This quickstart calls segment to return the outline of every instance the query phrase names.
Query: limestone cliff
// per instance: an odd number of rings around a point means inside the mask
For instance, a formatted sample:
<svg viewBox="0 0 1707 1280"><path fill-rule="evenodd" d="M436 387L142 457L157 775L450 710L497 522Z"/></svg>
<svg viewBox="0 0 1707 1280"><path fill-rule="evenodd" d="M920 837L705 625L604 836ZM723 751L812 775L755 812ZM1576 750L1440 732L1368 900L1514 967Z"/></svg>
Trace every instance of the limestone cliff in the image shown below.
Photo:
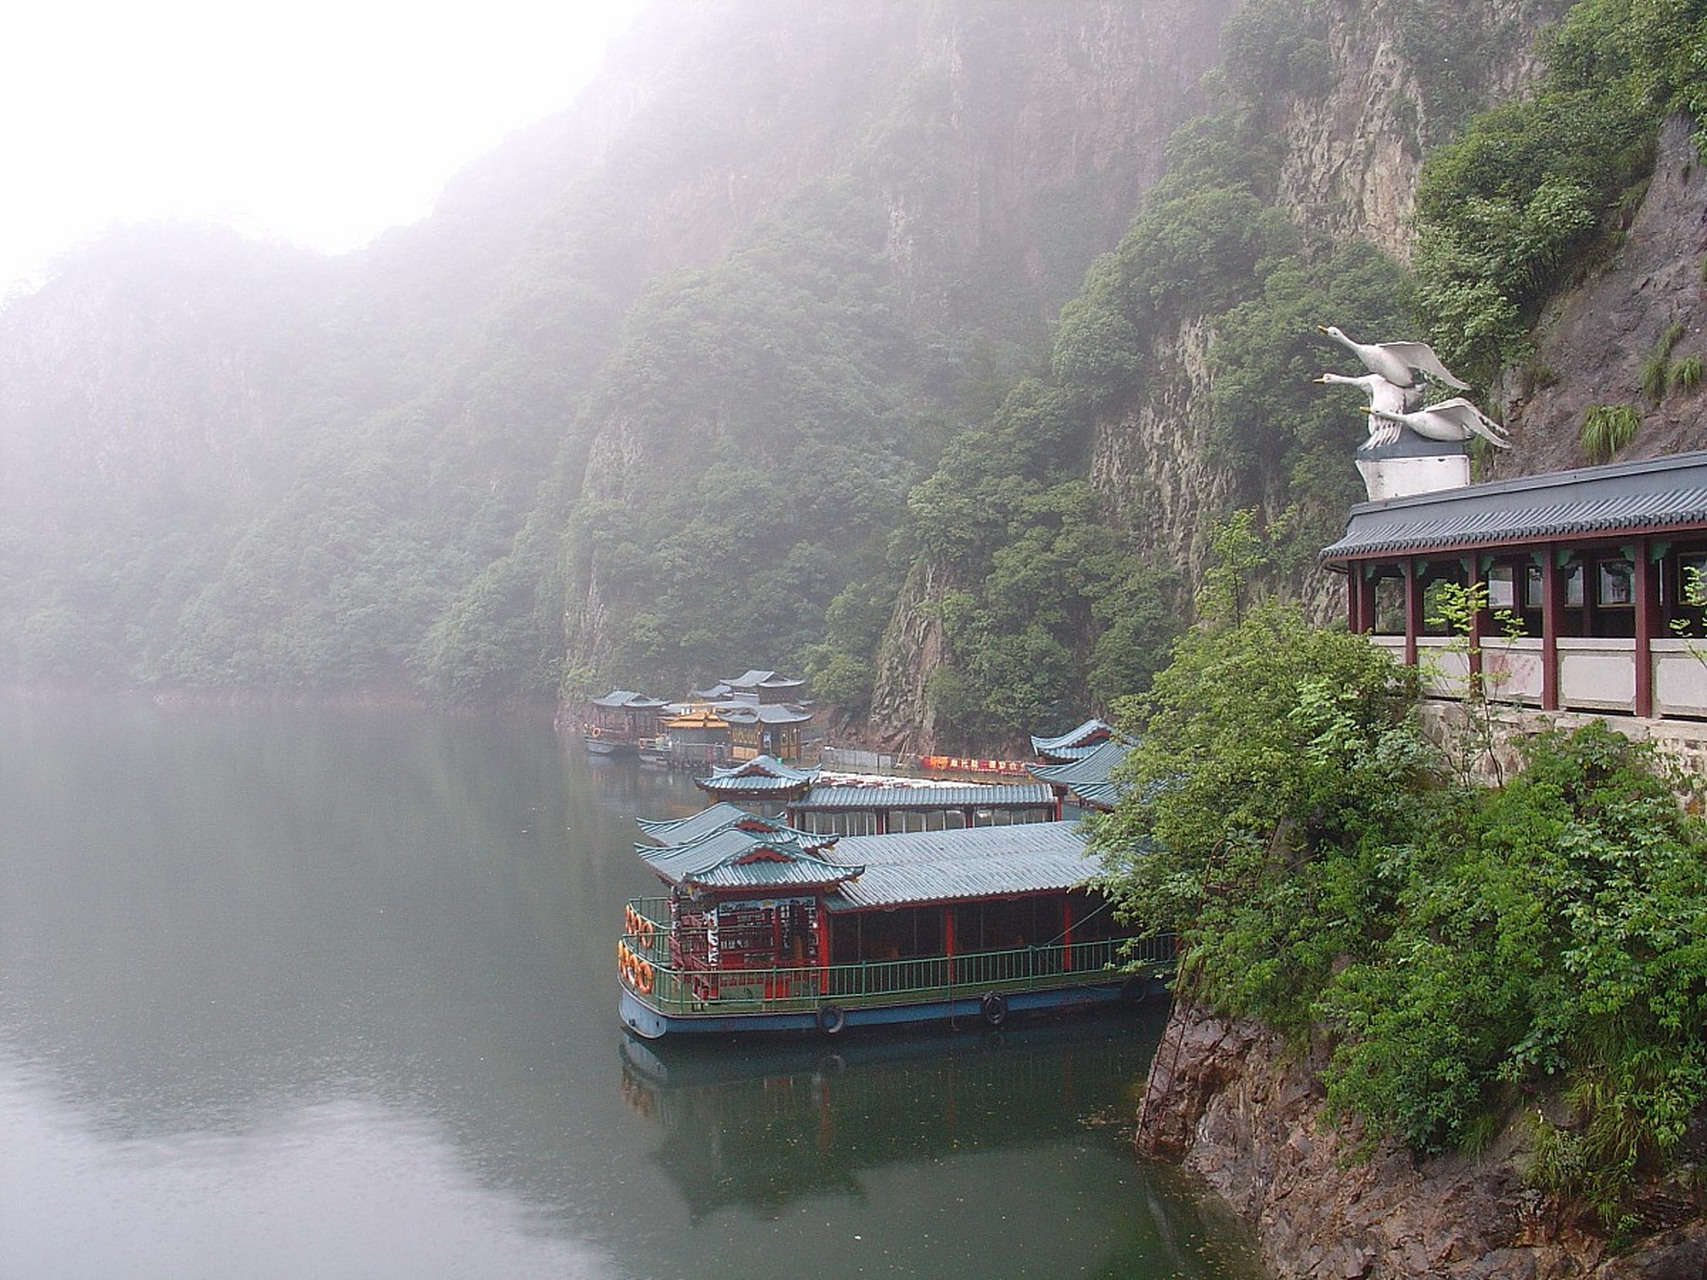
<svg viewBox="0 0 1707 1280"><path fill-rule="evenodd" d="M1628 406L1639 410L1642 424L1619 458L1650 458L1707 446L1707 388L1672 388L1656 398L1642 390L1642 369L1671 331L1671 359L1707 358L1707 168L1690 137L1690 121L1674 117L1661 131L1654 175L1615 253L1549 310L1540 327L1537 357L1528 371L1514 371L1506 395L1505 419L1517 443L1510 457L1496 460L1499 475L1537 474L1600 460L1585 457L1581 444L1583 416L1594 405Z"/></svg>
<svg viewBox="0 0 1707 1280"><path fill-rule="evenodd" d="M1418 174L1426 147L1449 136L1471 111L1524 90L1538 74L1537 33L1568 6L1561 1L1507 0L1480 6L1370 5L1334 0L1318 9L1281 12L1294 51L1273 78L1286 89L1250 83L1255 72L1245 67L1235 91L1265 120L1279 152L1278 175L1269 198L1302 229L1337 242L1365 241L1403 262L1409 256L1411 216ZM1210 445L1214 317L1188 314L1181 323L1149 337L1139 359L1143 373L1128 393L1103 405L1095 422L1088 473L1111 522L1128 532L1139 555L1177 572L1188 595L1206 567L1211 529L1235 506L1259 501L1274 515L1284 501L1269 493L1253 495L1216 461ZM907 614L931 610L938 601L915 590L902 602L880 658L872 715L873 730L893 746L925 747L933 741L920 710L936 663L954 664L956 656L937 628L928 647L917 642L928 630ZM1340 605L1332 584L1308 574L1287 586L1305 597L1322 620L1336 615ZM1260 47L1247 55L1258 63L1281 56ZM945 573L926 575L941 584Z"/></svg>
<svg viewBox="0 0 1707 1280"><path fill-rule="evenodd" d="M882 312L910 332L890 345L911 348L883 372L897 384L895 411L943 412L932 400L964 377L965 346L983 342L1013 363L1044 346L1049 320L1078 289L1087 262L1116 243L1143 193L1164 170L1164 146L1175 128L1208 105L1200 80L1219 60L1219 33L1238 0L1084 0L1048 5L955 0L807 7L742 0L701 25L701 44L683 39L665 91L614 120L623 135L671 150L680 172L661 167L657 183L669 195L647 207L648 233L669 239L673 262L711 262L802 193L831 186L877 204L884 213ZM785 424L764 440L744 424L761 415L751 395L730 406L694 399L642 417L633 408L646 367L618 356L574 430L572 489L585 502L635 505L638 495L673 483L682 492L709 455L708 443L748 431L741 465L762 468L794 447ZM875 732L916 746L929 717L922 690L945 656L928 614L947 576L927 565L917 577L925 585L900 603L879 666ZM623 645L620 574L601 570L594 541L571 531L565 603L568 670L608 669ZM783 664L787 650L726 660ZM844 435L876 434L868 416L848 423ZM716 116L695 106L708 93L719 97ZM803 407L792 403L776 415L798 421ZM718 121L711 136L692 127L701 118ZM861 438L856 447L873 452L884 444ZM904 364L922 363L916 387Z"/></svg>
<svg viewBox="0 0 1707 1280"><path fill-rule="evenodd" d="M1255 1024L1219 1018L1188 1002L1179 1002L1154 1059L1139 1122L1138 1149L1151 1157L1178 1161L1255 1227L1266 1263L1276 1274L1313 1280L1416 1277L1638 1280L1697 1280L1707 1272L1707 1232L1687 1194L1658 1189L1645 1200L1643 1239L1629 1252L1618 1251L1589 1223L1571 1219L1522 1184L1520 1129L1511 1130L1479 1155L1418 1160L1385 1144L1365 1151L1358 1133L1329 1124L1316 1074L1322 1062L1300 1058Z"/></svg>
<svg viewBox="0 0 1707 1280"><path fill-rule="evenodd" d="M1451 134L1448 106L1491 102L1524 90L1540 68L1533 48L1539 28L1565 7L1511 1L1454 12L1461 44L1451 52L1429 42L1429 29L1416 26L1416 10L1395 4L1369 6L1338 0L1329 7L1320 94L1291 96L1270 107L1283 150L1275 202L1301 225L1342 240L1365 239L1402 261L1408 258L1415 187L1426 141ZM1160 558L1196 582L1205 566L1208 527L1226 514L1234 487L1230 478L1205 462L1204 434L1209 376L1205 354L1213 336L1196 322L1154 354L1156 370L1138 402L1124 405L1100 426L1094 482ZM1457 57L1452 73L1456 99L1425 87L1440 82L1439 67L1418 67L1419 57Z"/></svg>

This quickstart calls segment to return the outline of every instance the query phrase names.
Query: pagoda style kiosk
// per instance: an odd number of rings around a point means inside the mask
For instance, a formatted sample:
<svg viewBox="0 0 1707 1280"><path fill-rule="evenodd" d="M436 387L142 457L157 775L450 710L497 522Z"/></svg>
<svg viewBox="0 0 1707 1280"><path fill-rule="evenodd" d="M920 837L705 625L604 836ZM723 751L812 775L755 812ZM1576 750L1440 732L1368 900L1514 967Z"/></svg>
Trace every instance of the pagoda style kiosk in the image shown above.
<svg viewBox="0 0 1707 1280"><path fill-rule="evenodd" d="M1083 758L1103 744L1118 736L1114 727L1103 719L1093 717L1065 733L1054 737L1031 736L1032 748L1039 760L1046 764L1060 764Z"/></svg>
<svg viewBox="0 0 1707 1280"><path fill-rule="evenodd" d="M743 762L714 770L710 776L694 779L694 785L717 801L746 806L754 812L766 816L779 816L784 806L804 798L821 773L818 768L795 768L769 755L761 755Z"/></svg>
<svg viewBox="0 0 1707 1280"><path fill-rule="evenodd" d="M1033 764L1030 769L1033 776L1052 789L1056 796L1060 817L1071 818L1112 811L1116 806L1125 787L1110 780L1112 771L1132 751L1132 744L1118 737L1104 739L1075 758L1058 763Z"/></svg>
<svg viewBox="0 0 1707 1280"><path fill-rule="evenodd" d="M763 756L792 761L804 756L806 728L814 721L811 710L797 702L805 681L786 677L775 671L752 669L738 676L722 680L709 688L689 691L698 709L714 713L727 728L727 759L742 762Z"/></svg>
<svg viewBox="0 0 1707 1280"><path fill-rule="evenodd" d="M1622 463L1370 501L1352 508L1344 537L1320 552L1323 566L1346 576L1348 623L1409 665L1423 664L1434 673L1434 693L1449 696L1473 675L1485 677L1495 697L1549 711L1576 711L1664 719L1707 719L1707 650L1701 609L1691 603L1690 585L1707 572L1707 451ZM1485 587L1488 607L1474 619L1468 645L1431 622L1431 590L1443 582Z"/></svg>

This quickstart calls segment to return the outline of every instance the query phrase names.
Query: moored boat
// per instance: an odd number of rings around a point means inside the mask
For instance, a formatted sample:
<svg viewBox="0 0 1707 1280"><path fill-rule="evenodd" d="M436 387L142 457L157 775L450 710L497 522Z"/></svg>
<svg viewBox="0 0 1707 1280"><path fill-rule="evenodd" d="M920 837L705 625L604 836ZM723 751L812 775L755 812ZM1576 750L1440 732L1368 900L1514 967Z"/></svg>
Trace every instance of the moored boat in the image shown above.
<svg viewBox="0 0 1707 1280"><path fill-rule="evenodd" d="M1146 999L1163 989L1174 959L1171 939L1133 940L1117 925L1107 902L1083 883L1092 869L1075 823L1049 822L839 838L808 833L723 802L684 820L640 823L650 840L635 849L666 887L663 894L629 901L618 947L621 1021L640 1037L741 1032L818 1032L963 1019L999 1026L1016 1014Z"/></svg>
<svg viewBox="0 0 1707 1280"><path fill-rule="evenodd" d="M630 690L617 689L602 697L591 699L586 705L588 719L582 729L583 742L589 754L595 756L633 756L639 753L643 744L656 736L659 715L667 703Z"/></svg>

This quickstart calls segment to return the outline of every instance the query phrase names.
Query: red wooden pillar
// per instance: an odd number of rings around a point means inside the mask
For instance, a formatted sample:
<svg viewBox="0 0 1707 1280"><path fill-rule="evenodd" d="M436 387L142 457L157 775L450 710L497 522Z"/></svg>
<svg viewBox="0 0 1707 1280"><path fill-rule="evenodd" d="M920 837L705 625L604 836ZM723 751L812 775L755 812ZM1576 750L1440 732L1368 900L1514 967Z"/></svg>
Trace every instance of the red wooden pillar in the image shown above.
<svg viewBox="0 0 1707 1280"><path fill-rule="evenodd" d="M1469 649L1467 656L1468 668L1472 681L1478 684L1483 671L1483 659L1482 646L1485 633L1484 619L1485 608L1479 607L1470 614L1468 639ZM1467 583L1470 590L1480 596L1484 605L1487 582L1479 553L1471 552L1467 562Z"/></svg>
<svg viewBox="0 0 1707 1280"><path fill-rule="evenodd" d="M1555 548L1550 544L1543 548L1542 571L1542 683L1541 709L1554 712L1560 708L1558 640L1563 620L1564 575L1560 568Z"/></svg>
<svg viewBox="0 0 1707 1280"><path fill-rule="evenodd" d="M1073 944L1072 927L1072 903L1070 895L1065 895L1062 901L1062 939L1063 949L1062 956L1063 972L1072 971L1072 948Z"/></svg>
<svg viewBox="0 0 1707 1280"><path fill-rule="evenodd" d="M1347 564L1347 622L1349 631L1355 635L1361 632L1360 623L1362 615L1362 595L1365 584L1361 565L1355 561Z"/></svg>
<svg viewBox="0 0 1707 1280"><path fill-rule="evenodd" d="M955 976L955 965L954 961L956 941L955 937L954 906L943 906L943 925L944 953L946 957L947 982L952 986Z"/></svg>
<svg viewBox="0 0 1707 1280"><path fill-rule="evenodd" d="M1424 600L1419 578L1420 574L1419 563L1415 557L1408 557L1404 563L1405 581L1405 628L1404 663L1413 667L1417 665L1419 653L1418 639L1424 628Z"/></svg>
<svg viewBox="0 0 1707 1280"><path fill-rule="evenodd" d="M1653 662L1651 645L1659 619L1658 576L1650 557L1650 545L1647 539L1639 539L1634 546L1634 555L1635 713L1638 717L1650 718L1654 712Z"/></svg>
<svg viewBox="0 0 1707 1280"><path fill-rule="evenodd" d="M819 995L827 995L829 991L829 976L831 964L831 931L828 913L821 897L817 903L817 921L819 968Z"/></svg>

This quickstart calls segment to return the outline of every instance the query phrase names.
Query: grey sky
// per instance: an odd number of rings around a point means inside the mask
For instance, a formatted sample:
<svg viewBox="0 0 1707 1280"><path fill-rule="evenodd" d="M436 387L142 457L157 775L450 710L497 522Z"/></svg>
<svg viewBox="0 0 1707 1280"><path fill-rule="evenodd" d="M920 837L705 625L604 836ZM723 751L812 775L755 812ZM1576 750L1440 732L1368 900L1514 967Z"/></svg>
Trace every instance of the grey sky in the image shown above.
<svg viewBox="0 0 1707 1280"><path fill-rule="evenodd" d="M391 226L421 218L451 174L514 130L568 104L597 70L608 38L627 24L643 1L448 0L426 5L395 0L300 0L274 5L216 0L60 0L15 6L0 54L0 167L10 197L0 204L0 296L38 272L46 261L113 223L178 218L221 223L331 252L353 248Z"/></svg>

